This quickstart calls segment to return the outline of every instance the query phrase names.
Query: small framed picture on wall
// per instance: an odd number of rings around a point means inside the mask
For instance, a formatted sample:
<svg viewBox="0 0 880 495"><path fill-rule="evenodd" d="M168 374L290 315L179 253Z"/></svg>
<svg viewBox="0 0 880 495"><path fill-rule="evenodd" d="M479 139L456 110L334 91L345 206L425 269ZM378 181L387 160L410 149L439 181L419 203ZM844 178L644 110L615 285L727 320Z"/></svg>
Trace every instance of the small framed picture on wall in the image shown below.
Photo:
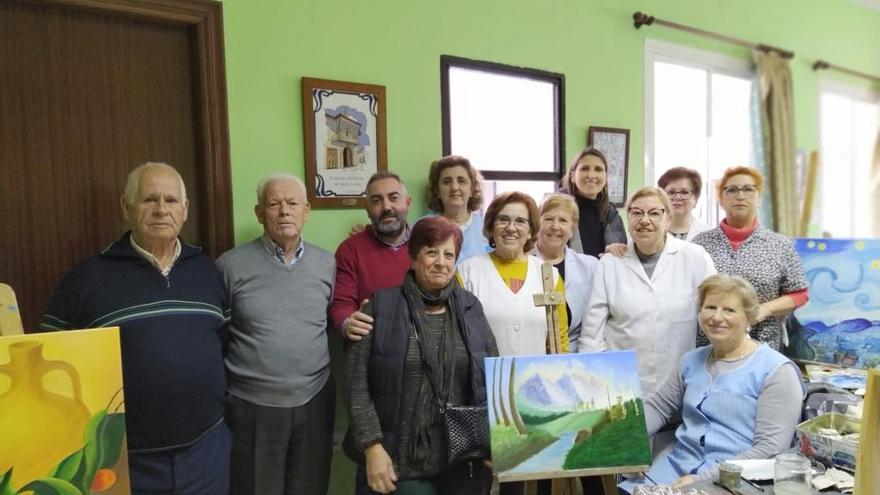
<svg viewBox="0 0 880 495"><path fill-rule="evenodd" d="M622 207L626 201L627 193L629 137L630 131L626 129L594 126L590 126L588 130L587 143L603 153L607 160L607 181L609 197L609 201L617 207Z"/></svg>
<svg viewBox="0 0 880 495"><path fill-rule="evenodd" d="M313 208L352 208L364 206L367 180L376 172L387 169L386 140L386 107L384 86L310 78L302 78L302 93L304 128L305 170L308 199Z"/></svg>

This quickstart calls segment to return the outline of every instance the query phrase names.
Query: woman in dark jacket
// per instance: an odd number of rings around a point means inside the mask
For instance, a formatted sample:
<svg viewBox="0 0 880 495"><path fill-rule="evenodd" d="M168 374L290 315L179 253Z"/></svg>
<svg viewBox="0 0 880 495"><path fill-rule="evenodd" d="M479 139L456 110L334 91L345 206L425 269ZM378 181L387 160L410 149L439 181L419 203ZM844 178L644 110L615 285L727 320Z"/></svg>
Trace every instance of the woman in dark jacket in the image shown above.
<svg viewBox="0 0 880 495"><path fill-rule="evenodd" d="M562 190L574 196L579 209L579 217L578 228L574 230L570 245L575 251L597 257L605 252L606 246L613 244L626 244L627 240L623 222L614 206L609 201L607 178L607 160L603 153L592 147L587 147L578 153L570 163L568 171L563 179Z"/></svg>
<svg viewBox="0 0 880 495"><path fill-rule="evenodd" d="M448 397L448 403L478 405L487 403L483 359L497 354L496 344L478 300L454 281L455 262L461 248L462 236L459 228L447 219L438 216L423 218L413 227L408 246L411 264L402 286L376 292L365 310L373 319L373 331L349 348L346 358L346 393L350 423L347 441L348 452L359 465L358 493L426 494L487 494L491 481L491 471L479 460L450 465L447 460L447 444L437 397Z"/></svg>

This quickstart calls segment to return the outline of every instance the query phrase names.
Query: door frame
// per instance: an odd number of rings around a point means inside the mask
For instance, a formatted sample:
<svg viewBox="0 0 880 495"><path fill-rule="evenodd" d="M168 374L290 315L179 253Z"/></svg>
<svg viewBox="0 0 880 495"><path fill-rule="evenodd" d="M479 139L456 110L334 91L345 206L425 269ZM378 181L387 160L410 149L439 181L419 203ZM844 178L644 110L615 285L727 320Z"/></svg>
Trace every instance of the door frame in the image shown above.
<svg viewBox="0 0 880 495"><path fill-rule="evenodd" d="M185 26L191 30L195 43L194 55L197 72L193 77L197 82L195 116L199 141L196 146L197 166L204 183L198 186L204 193L204 218L200 234L202 247L210 257L216 257L234 246L230 160L222 4L212 0L23 0L24 2L68 10L76 10Z"/></svg>

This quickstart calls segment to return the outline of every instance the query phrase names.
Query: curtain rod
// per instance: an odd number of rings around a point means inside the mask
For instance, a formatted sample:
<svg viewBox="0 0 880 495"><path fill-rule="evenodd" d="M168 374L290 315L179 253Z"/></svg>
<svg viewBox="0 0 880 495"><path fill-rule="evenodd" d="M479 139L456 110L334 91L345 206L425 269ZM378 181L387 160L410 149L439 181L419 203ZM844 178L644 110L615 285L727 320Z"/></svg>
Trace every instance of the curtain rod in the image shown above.
<svg viewBox="0 0 880 495"><path fill-rule="evenodd" d="M823 60L818 60L813 64L812 69L815 71L827 69L830 69L847 74L876 82L880 82L880 77L861 72L831 64Z"/></svg>
<svg viewBox="0 0 880 495"><path fill-rule="evenodd" d="M656 24L718 40L757 50L764 52L775 52L784 58L789 59L794 57L794 52L769 45L755 43L729 36L685 25L656 18L641 12L636 12L633 14L634 26L637 30L644 25L650 26Z"/></svg>

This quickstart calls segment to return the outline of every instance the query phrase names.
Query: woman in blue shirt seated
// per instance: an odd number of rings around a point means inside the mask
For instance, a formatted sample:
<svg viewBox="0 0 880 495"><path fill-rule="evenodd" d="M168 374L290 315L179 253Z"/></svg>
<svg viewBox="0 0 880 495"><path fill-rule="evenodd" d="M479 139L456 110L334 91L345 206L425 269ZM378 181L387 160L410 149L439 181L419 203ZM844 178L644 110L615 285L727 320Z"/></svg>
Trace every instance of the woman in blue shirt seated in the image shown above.
<svg viewBox="0 0 880 495"><path fill-rule="evenodd" d="M657 458L644 478L622 482L619 486L623 492L630 493L639 485L667 484L679 487L717 476L719 462L734 459L759 459L772 457L791 446L805 392L800 373L793 362L766 344L751 340L748 327L756 320L760 305L754 288L741 277L719 274L708 278L698 287L699 322L702 331L710 341L710 345L693 350L683 356L677 373L672 374L657 393L645 402L645 415L649 434L653 435L680 411L683 423L676 430L676 441L671 450Z"/></svg>

